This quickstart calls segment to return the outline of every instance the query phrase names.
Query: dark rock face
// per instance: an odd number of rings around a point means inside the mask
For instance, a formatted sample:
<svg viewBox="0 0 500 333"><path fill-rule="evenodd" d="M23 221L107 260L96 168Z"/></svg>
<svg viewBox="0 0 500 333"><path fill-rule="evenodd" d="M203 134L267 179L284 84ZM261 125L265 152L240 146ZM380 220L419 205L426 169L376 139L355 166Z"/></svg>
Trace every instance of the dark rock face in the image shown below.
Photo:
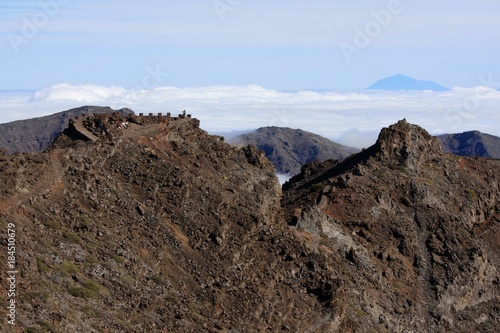
<svg viewBox="0 0 500 333"><path fill-rule="evenodd" d="M272 162L275 168L278 173L294 175L300 172L300 168L305 164L314 161L324 161L330 159L343 159L355 152L360 151L356 149L340 145L320 136L306 131L280 127L265 127L248 134L238 136L235 141L240 143L252 145L263 151L268 159Z"/></svg>
<svg viewBox="0 0 500 333"><path fill-rule="evenodd" d="M98 139L83 141L65 131L45 153L0 155L0 225L5 229L9 222L16 225L16 267L18 271L16 327L0 320L0 331L203 332L496 332L499 319L500 161L465 158L441 153L437 141L421 128L403 121L382 131L377 144L343 161L311 162L282 189L265 154L252 146L234 147L200 129L197 119L180 119L165 122L136 120L123 130L116 127L125 118L115 115L90 117L81 124ZM7 251L0 251L0 262L7 262ZM7 280L1 279L0 288L8 291Z"/></svg>
<svg viewBox="0 0 500 333"><path fill-rule="evenodd" d="M109 114L116 112L123 114L131 114L134 112L128 109L114 110L108 107L86 106L61 112L48 116L11 122L10 123L0 124L0 148L6 149L8 153L24 152L28 153L37 152L41 152L48 148L52 142L64 129L68 127L68 120L77 116L84 114L102 113Z"/></svg>
<svg viewBox="0 0 500 333"><path fill-rule="evenodd" d="M383 129L376 144L358 155L337 164L318 164L306 167L307 171L293 178L284 188L283 206L287 207L286 218L289 224L322 237L324 245L334 253L333 266L348 272L351 264L358 268L353 282L349 283L344 305L347 317L353 319L359 332L380 331L383 327L392 332L402 331L451 332L472 331L493 332L498 322L499 281L500 195L500 161L462 158L441 153L439 143L420 127L401 121L391 127ZM342 281L350 281L345 274Z"/></svg>
<svg viewBox="0 0 500 333"><path fill-rule="evenodd" d="M447 152L462 156L495 158L500 158L500 139L499 137L479 132L478 130L454 134L446 134L437 136L437 138L441 143L444 151Z"/></svg>

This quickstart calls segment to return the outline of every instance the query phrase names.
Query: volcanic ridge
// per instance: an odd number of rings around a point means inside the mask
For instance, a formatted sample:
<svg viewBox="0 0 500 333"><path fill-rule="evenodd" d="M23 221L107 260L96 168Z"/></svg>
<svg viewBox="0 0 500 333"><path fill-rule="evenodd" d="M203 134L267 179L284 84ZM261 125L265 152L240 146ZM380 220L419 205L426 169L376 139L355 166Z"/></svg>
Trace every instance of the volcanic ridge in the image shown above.
<svg viewBox="0 0 500 333"><path fill-rule="evenodd" d="M341 161L311 162L281 188L274 169L264 153L251 146L230 146L222 137L209 135L199 127L199 120L183 115L178 117L114 113L93 115L75 119L44 153L0 155L0 226L16 225L16 303L16 327L1 321L0 330L18 332L341 332L494 332L499 323L499 243L500 237L499 160L461 157L443 153L439 142L420 127L403 121L382 130L376 144ZM2 290L8 290L8 280L2 279ZM4 310L9 305L4 297L0 302ZM6 251L2 251L0 261L6 263Z"/></svg>

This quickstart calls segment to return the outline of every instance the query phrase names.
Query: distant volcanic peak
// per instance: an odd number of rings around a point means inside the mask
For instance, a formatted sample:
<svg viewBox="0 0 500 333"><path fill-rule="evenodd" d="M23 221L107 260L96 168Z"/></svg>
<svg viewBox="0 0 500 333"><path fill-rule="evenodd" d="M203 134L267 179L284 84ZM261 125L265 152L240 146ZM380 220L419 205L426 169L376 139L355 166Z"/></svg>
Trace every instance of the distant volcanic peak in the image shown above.
<svg viewBox="0 0 500 333"><path fill-rule="evenodd" d="M440 85L435 82L431 81L427 81L419 80L400 74L396 74L396 75L379 80L369 87L367 89L374 90L386 90L390 91L411 90L421 90L442 91L446 91L450 89Z"/></svg>
<svg viewBox="0 0 500 333"><path fill-rule="evenodd" d="M381 155L381 157L395 160L399 163L411 169L415 168L419 162L432 155L441 155L441 150L439 142L420 126L408 123L405 119L399 121L395 124L381 130L377 141L375 145L377 153Z"/></svg>

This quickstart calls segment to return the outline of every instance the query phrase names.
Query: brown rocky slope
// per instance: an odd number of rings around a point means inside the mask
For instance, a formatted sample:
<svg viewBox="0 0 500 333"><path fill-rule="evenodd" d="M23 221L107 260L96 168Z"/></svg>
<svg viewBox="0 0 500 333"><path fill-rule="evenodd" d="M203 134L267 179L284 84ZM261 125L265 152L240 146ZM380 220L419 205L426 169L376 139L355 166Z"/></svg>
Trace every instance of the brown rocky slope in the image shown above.
<svg viewBox="0 0 500 333"><path fill-rule="evenodd" d="M281 189L272 166L262 153L251 147L235 148L201 130L196 119L183 118L167 121L157 118L130 117L128 129L117 130L117 123L127 120L116 114L81 120L88 130L97 136L102 125L107 126L107 134L95 142L76 140L70 130L62 134L51 149L41 154L17 154L1 157L0 222L4 231L10 222L15 225L16 235L17 302L16 327L9 326L5 320L0 321L0 331L27 332L243 332L313 331L328 326L335 317L332 295L341 285L331 278L325 257L310 248L284 224L280 204ZM3 270L7 251L1 251L0 262ZM2 279L1 290L8 290L6 279ZM5 310L8 301L4 297L0 304Z"/></svg>
<svg viewBox="0 0 500 333"><path fill-rule="evenodd" d="M430 332L492 331L499 325L498 278L499 161L463 158L442 154L435 140L419 127L402 122L383 130L376 145L344 161L309 164L286 188L280 208L281 190L272 166L262 153L251 147L235 148L201 130L197 119L181 118L176 119L128 117L130 127L119 131L116 125L127 119L117 114L87 119L81 122L99 140L86 142L76 139L72 131L65 131L48 151L41 154L17 154L0 157L0 225L5 231L9 222L16 225L17 306L16 327L9 326L5 320L0 322L0 331L22 332ZM2 250L0 260L3 272L7 252ZM7 290L7 280L2 278L1 289ZM7 308L7 300L3 299L0 306Z"/></svg>
<svg viewBox="0 0 500 333"><path fill-rule="evenodd" d="M346 318L357 318L357 330L367 332L493 332L497 330L500 318L499 290L500 192L500 160L465 158L441 153L439 142L418 126L400 120L396 125L383 129L375 145L343 162L328 162L308 165L284 187L283 205L287 208L287 221L299 229L323 237L323 251L333 253L331 265L344 271L342 280L348 285L345 307ZM356 267L356 273L351 272L346 260Z"/></svg>

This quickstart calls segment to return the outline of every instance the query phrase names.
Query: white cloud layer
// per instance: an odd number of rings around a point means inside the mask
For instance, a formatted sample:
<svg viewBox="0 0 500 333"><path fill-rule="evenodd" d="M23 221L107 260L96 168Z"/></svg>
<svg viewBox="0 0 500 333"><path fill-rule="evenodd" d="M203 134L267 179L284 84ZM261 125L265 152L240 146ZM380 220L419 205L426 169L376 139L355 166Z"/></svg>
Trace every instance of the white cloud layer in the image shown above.
<svg viewBox="0 0 500 333"><path fill-rule="evenodd" d="M42 116L85 105L110 106L114 108L129 107L137 113L166 112L178 113L185 109L201 121L202 128L212 133L221 133L254 129L264 126L280 126L299 128L319 134L344 144L360 148L368 146L374 142L380 129L404 118L423 127L432 134L453 133L474 130L500 136L499 119L500 91L483 86L471 88L454 88L447 92L413 91L388 92L380 91L351 91L339 92L291 91L283 92L267 89L256 85L242 86L218 86L185 88L167 87L128 90L120 87L106 87L94 85L80 85L59 84L34 92L0 92L0 123Z"/></svg>

